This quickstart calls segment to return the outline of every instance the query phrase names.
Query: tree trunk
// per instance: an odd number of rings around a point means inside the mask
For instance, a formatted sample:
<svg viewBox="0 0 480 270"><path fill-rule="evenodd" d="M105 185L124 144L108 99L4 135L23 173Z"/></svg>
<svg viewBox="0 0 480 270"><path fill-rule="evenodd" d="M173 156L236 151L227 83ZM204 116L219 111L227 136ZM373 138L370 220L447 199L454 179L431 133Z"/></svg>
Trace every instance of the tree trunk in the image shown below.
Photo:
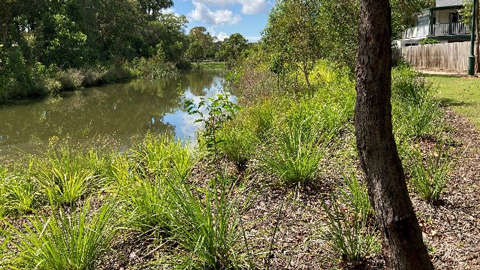
<svg viewBox="0 0 480 270"><path fill-rule="evenodd" d="M409 197L402 165L397 150L392 130L391 111L391 58L392 54L391 43L391 13L389 0L361 0L359 47L357 56L356 77L356 87L357 95L355 111L355 123L357 148L362 168L366 175L369 196L375 211L377 224L384 235L383 242L383 254L389 269L413 269L418 270L433 269L425 246L422 240L422 234Z"/></svg>

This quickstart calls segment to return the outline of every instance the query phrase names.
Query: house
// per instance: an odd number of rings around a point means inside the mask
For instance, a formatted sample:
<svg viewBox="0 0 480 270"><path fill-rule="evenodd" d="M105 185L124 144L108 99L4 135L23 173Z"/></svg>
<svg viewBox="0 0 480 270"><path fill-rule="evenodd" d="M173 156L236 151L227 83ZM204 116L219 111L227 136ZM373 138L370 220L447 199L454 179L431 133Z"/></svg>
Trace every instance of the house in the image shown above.
<svg viewBox="0 0 480 270"><path fill-rule="evenodd" d="M428 38L437 40L442 43L446 43L464 41L470 40L470 27L461 22L461 16L459 12L463 7L463 0L436 0L436 6L423 11L421 14L417 15L417 26L409 28L402 33L401 39L396 41L399 48L418 45L424 39Z"/></svg>

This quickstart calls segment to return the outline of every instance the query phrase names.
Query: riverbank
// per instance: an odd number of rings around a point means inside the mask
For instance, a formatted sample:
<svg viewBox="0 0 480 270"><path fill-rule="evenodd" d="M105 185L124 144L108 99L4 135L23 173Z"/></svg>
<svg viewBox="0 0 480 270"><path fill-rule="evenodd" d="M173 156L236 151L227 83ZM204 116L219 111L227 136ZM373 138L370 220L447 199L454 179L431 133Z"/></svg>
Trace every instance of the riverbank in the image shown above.
<svg viewBox="0 0 480 270"><path fill-rule="evenodd" d="M0 102L32 98L36 98L54 94L65 91L69 91L108 84L126 82L136 78L142 78L148 80L152 80L177 76L179 71L173 64L166 63L155 58L146 59L141 58L128 62L118 62L111 64L92 66L81 68L71 68L64 70L53 67L49 68L39 63L32 68L23 67L23 72L16 71L6 72L0 76ZM8 66L4 69L8 71Z"/></svg>
<svg viewBox="0 0 480 270"><path fill-rule="evenodd" d="M107 147L74 149L56 141L41 155L0 170L1 194L0 266L23 268L87 268L92 266L98 269L174 268L179 267L222 269L329 269L333 268L378 269L384 266L380 251L380 240L357 161L352 120L355 95L353 80L343 72L320 65L316 68L315 91L278 91L275 80L258 79L263 83L272 82L259 98L248 100L248 88L241 104L251 104L238 111L223 97L217 97L208 107L216 113L211 116L193 113L199 108L190 109L196 119L212 124L201 134L199 146L192 147L168 138L149 135L130 150L121 154ZM407 175L409 187L432 259L437 269L475 269L480 263L475 257L478 251L473 243L478 241L478 227L473 224L480 213L474 191L479 182L478 175L472 171L478 159L478 133L465 134L464 121L450 121L457 116L441 109L430 87L415 73L405 66L393 70L393 110L394 128L399 150ZM254 75L248 73L236 83L253 86L252 78L268 78L268 74L256 69ZM427 186L421 179L438 179Z"/></svg>

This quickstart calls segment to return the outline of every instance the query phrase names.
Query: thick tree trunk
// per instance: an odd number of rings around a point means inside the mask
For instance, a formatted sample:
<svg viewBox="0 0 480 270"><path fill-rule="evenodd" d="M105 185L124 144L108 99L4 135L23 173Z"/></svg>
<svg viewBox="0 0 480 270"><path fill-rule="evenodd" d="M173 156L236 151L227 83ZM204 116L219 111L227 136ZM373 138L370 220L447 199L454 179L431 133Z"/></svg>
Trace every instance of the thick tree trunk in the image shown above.
<svg viewBox="0 0 480 270"><path fill-rule="evenodd" d="M355 122L357 147L362 168L366 175L370 199L375 210L376 218L379 228L384 233L383 246L383 252L388 268L393 269L413 269L418 270L433 269L425 246L422 239L422 234L409 197L402 165L397 150L392 131L391 110L390 100L391 96L391 12L388 0L361 0L359 47L357 56L356 77L356 84L357 96L355 112Z"/></svg>

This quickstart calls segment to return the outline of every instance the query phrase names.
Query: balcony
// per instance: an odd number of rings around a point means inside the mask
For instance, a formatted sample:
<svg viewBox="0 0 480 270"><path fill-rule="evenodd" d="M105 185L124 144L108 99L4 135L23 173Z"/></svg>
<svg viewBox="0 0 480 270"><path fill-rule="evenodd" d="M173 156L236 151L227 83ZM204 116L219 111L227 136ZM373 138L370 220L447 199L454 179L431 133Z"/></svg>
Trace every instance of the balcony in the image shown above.
<svg viewBox="0 0 480 270"><path fill-rule="evenodd" d="M462 23L458 22L456 23L441 23L437 24L429 25L414 27L408 29L403 33L402 38L405 39L421 38L430 37L436 37L456 35L468 35L470 32L470 27Z"/></svg>

